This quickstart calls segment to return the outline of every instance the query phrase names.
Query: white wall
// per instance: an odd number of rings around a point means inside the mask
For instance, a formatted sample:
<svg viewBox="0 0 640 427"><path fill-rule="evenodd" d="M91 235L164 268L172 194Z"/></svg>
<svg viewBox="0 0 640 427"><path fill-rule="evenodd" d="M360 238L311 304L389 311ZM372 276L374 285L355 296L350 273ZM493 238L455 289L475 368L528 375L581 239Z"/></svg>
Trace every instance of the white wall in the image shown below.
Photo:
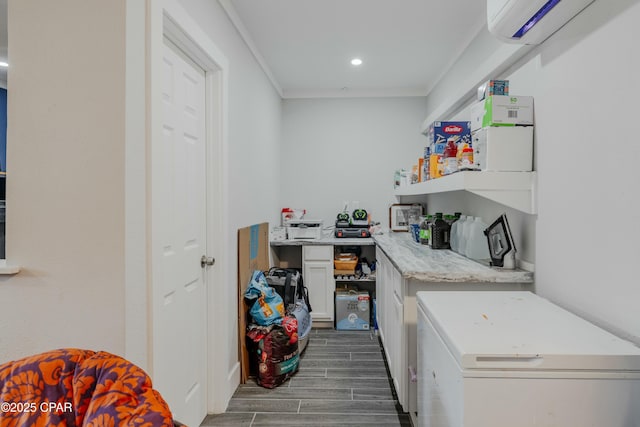
<svg viewBox="0 0 640 427"><path fill-rule="evenodd" d="M426 140L420 133L420 123L426 114L425 97L408 97L403 98L346 98L324 99L290 99L284 101L283 114L283 141L281 155L280 195L279 206L284 207L306 208L308 219L323 219L325 226L334 225L337 213L342 210L343 201L358 201L360 207L371 213L372 219L387 225L389 204L398 202L393 195L393 182L394 170L402 167L409 168L423 153Z"/></svg>
<svg viewBox="0 0 640 427"><path fill-rule="evenodd" d="M640 67L640 52L636 43L640 38L640 29L636 24L640 16L640 2L620 0L612 2L597 1L560 33L548 42L526 67L538 67L536 102L537 142L537 161L539 173L539 207L537 243L537 286L538 292L640 343L640 320L637 303L640 299L637 264L640 259L640 202L637 197L640 178L637 117L640 86L637 71ZM601 91L596 82L607 82Z"/></svg>
<svg viewBox="0 0 640 427"><path fill-rule="evenodd" d="M138 301L124 301L132 295L124 277L146 279L136 266L125 264L125 248L135 251L136 258L145 263L144 248L124 234L129 221L145 221L138 216L139 198L132 214L126 202L141 191L139 184L146 165L130 164L129 157L140 159L140 148L126 147L125 140L144 141L144 130L127 123L126 114L139 114L140 87L130 87L145 76L133 75L125 95L125 64L139 66L141 61L125 62L126 48L141 49L140 43L125 43L126 2L87 4L75 0L63 0L52 5L46 2L13 2L10 9L12 66L9 106L9 149L10 165L7 193L7 261L24 269L17 276L0 278L0 300L4 304L0 320L0 362L54 348L70 346L108 350L122 355L129 346L143 360L145 344L126 341L125 317L133 312ZM262 221L279 222L278 178L281 126L281 99L216 1L184 0L181 5L228 59L228 191L229 228L223 236L228 283L217 283L211 289L229 306L227 323L214 326L227 333L222 342L216 344L230 373L237 367L237 229ZM124 188L134 174L136 188ZM131 230L138 238L146 236L143 230ZM221 391L229 398L234 389Z"/></svg>
<svg viewBox="0 0 640 427"><path fill-rule="evenodd" d="M640 17L640 3L636 0L619 0L611 2L596 1L562 29L503 73L493 76L509 78L513 94L535 96L535 163L538 174L538 216L513 214L522 225L520 238L535 251L536 292L627 339L640 343L640 324L637 305L640 295L636 263L640 260L640 229L637 225L640 218L637 185L640 179L637 161L640 156L640 146L637 142L637 105L640 89L637 71L640 66L640 52L637 48L640 30L635 23ZM452 100L443 95L456 83L444 80L429 98L430 112ZM499 44L485 41L485 57L489 57ZM496 70L505 70L509 64L495 63ZM489 208L480 208L482 214L488 216Z"/></svg>
<svg viewBox="0 0 640 427"><path fill-rule="evenodd" d="M125 345L124 286L124 179L125 22L124 2L94 2L62 1L58 2L12 2L9 10L11 65L8 107L7 249L8 263L23 266L19 275L0 278L0 362L59 347L75 347L100 349L123 354Z"/></svg>

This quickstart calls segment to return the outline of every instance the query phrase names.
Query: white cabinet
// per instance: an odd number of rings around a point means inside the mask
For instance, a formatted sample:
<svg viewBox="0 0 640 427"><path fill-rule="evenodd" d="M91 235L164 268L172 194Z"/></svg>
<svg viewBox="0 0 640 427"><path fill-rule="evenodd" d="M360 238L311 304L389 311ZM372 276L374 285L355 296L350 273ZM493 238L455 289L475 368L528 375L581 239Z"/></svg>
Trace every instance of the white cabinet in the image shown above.
<svg viewBox="0 0 640 427"><path fill-rule="evenodd" d="M381 250L376 250L376 258L378 265L376 286L377 302L377 316L379 331L393 384L400 402L404 401L405 389L405 377L402 372L406 365L403 361L404 350L403 346L404 304L401 291L402 279L400 274L387 257Z"/></svg>
<svg viewBox="0 0 640 427"><path fill-rule="evenodd" d="M376 236L376 257L378 268L376 285L379 334L382 341L390 372L399 402L405 412L409 412L414 420L417 412L417 384L413 377L417 370L417 316L416 293L420 291L472 291L524 290L531 286L533 278L524 272L504 272L493 270L449 251L442 250L438 251L413 243L407 233L399 233L388 236Z"/></svg>
<svg viewBox="0 0 640 427"><path fill-rule="evenodd" d="M333 321L334 316L333 309L333 303L335 284L333 273L333 245L309 245L303 247L302 261L303 267L303 276L304 282L308 289L309 293L310 302L312 309L311 315L313 320L324 321Z"/></svg>
<svg viewBox="0 0 640 427"><path fill-rule="evenodd" d="M384 332L385 318L386 296L381 285L386 282L385 278L386 270L386 265L380 257L381 252L376 251L376 282L375 291L376 295L375 308L375 322L377 325L378 333L381 337L384 336Z"/></svg>
<svg viewBox="0 0 640 427"><path fill-rule="evenodd" d="M407 376L402 374L406 365L403 361L404 349L403 343L404 305L402 301L398 296L394 294L393 301L393 305L391 325L391 344L393 349L392 354L392 364L390 369L399 402L405 400L405 383Z"/></svg>
<svg viewBox="0 0 640 427"><path fill-rule="evenodd" d="M271 249L272 265L284 268L296 268L301 269L304 282L308 289L312 310L311 314L315 327L332 327L334 322L334 294L336 287L336 281L334 277L334 252L346 247L352 247L357 246L362 248L362 255L369 260L373 259L374 241L369 238L364 239L358 238L349 239L345 238L324 238L320 240L305 241L297 240L274 241L270 243ZM341 285L351 283L356 284L363 290L374 292L375 281L371 279L363 280L353 280L345 279L340 281Z"/></svg>

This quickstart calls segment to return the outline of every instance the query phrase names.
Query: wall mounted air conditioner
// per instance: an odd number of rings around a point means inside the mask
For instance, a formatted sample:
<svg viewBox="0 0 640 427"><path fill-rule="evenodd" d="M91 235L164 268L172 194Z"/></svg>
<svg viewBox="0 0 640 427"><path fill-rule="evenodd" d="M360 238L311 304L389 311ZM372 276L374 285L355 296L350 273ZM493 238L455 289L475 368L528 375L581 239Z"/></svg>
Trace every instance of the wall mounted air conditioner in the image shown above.
<svg viewBox="0 0 640 427"><path fill-rule="evenodd" d="M487 0L487 19L489 31L502 40L509 42L525 44L540 44L586 7L595 0Z"/></svg>

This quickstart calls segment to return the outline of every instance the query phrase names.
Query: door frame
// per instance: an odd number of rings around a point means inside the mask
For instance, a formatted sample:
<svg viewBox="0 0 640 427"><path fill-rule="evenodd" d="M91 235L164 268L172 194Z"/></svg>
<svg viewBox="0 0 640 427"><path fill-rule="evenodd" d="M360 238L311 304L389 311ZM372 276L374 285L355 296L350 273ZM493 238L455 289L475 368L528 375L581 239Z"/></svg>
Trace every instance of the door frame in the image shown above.
<svg viewBox="0 0 640 427"><path fill-rule="evenodd" d="M215 257L216 263L212 268L208 268L205 277L207 298L207 413L224 412L230 396L228 389L233 386L233 376L227 372L228 360L227 353L220 350L220 343L226 343L225 328L230 315L223 296L228 290L224 284L229 282L228 260L225 252L226 232L228 225L228 179L227 160L228 156L227 129L228 105L228 60L199 26L175 0L162 1L146 0L149 26L147 74L148 78L149 139L147 143L147 156L148 162L147 181L149 186L154 185L152 169L158 164L153 148L153 142L162 139L162 85L163 73L162 58L163 40L165 36L205 71L206 151L207 172L206 181L206 235L207 255ZM152 242L154 238L153 219L153 203L151 199L151 188L147 186L148 207L149 259L148 268L148 317L149 323L147 344L149 369L153 378L153 329L154 275L156 268ZM223 389L221 384L230 384Z"/></svg>

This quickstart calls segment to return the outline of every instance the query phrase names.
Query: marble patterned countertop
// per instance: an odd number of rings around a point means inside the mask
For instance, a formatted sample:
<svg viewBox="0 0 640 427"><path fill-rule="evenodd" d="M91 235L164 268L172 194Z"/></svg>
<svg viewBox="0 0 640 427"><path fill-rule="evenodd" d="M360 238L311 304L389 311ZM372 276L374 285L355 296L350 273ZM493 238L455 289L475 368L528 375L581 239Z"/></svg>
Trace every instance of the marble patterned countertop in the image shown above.
<svg viewBox="0 0 640 427"><path fill-rule="evenodd" d="M491 266L470 259L450 250L434 250L425 245L414 242L409 233L395 232L390 232L380 235L374 235L373 239L378 247L384 252L392 263L400 272L404 278L427 282L474 282L485 283L489 282L498 283L533 283L533 273L522 270L507 270Z"/></svg>
<svg viewBox="0 0 640 427"><path fill-rule="evenodd" d="M324 237L321 239L298 239L290 240L270 241L270 246L274 247L281 246L293 246L316 245L350 246L356 246L363 245L368 246L375 245L373 238L346 238Z"/></svg>

